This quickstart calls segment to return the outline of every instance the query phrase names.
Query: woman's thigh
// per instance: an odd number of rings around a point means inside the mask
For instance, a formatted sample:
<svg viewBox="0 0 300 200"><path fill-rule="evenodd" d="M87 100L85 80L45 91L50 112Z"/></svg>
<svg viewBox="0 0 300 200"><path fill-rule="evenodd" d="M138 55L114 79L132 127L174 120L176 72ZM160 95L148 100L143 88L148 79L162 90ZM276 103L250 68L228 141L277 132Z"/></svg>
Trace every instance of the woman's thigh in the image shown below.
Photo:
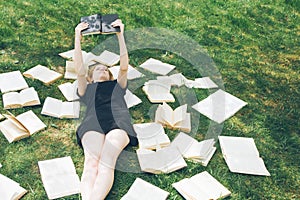
<svg viewBox="0 0 300 200"><path fill-rule="evenodd" d="M85 155L87 155L87 154L97 160L101 159L100 158L104 143L105 139L105 135L101 133L94 131L90 131L86 132L81 140Z"/></svg>

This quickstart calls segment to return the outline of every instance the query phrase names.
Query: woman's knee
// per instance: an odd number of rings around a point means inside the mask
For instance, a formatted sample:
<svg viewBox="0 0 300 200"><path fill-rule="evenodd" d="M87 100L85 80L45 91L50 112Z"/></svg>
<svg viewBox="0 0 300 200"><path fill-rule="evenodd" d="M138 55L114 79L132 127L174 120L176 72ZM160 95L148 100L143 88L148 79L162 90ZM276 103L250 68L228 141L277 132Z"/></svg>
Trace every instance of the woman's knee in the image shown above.
<svg viewBox="0 0 300 200"><path fill-rule="evenodd" d="M107 142L114 146L115 147L121 149L121 150L126 147L129 143L129 138L127 132L121 129L116 129L112 130L106 135L105 142Z"/></svg>

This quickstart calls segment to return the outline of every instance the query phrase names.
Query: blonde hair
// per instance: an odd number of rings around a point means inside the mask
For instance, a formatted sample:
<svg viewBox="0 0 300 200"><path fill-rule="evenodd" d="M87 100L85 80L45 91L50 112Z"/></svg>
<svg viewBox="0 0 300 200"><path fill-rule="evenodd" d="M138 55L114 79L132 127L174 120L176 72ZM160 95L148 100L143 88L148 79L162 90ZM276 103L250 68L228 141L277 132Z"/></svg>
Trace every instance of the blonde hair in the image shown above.
<svg viewBox="0 0 300 200"><path fill-rule="evenodd" d="M100 63L94 63L96 64L92 64L88 66L87 81L90 83L94 82L93 81L92 76L93 78L93 72L96 66L101 65L106 66L107 68L109 67ZM109 80L114 80L114 77L110 70L108 70L109 76Z"/></svg>

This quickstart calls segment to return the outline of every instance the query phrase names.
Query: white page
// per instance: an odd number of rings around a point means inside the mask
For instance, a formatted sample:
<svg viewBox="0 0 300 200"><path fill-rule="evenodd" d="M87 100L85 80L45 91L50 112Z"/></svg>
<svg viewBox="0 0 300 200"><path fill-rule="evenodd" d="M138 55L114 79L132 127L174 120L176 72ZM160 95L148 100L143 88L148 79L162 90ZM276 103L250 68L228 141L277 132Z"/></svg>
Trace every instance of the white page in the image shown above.
<svg viewBox="0 0 300 200"><path fill-rule="evenodd" d="M186 178L184 179L182 179L182 180L172 184L173 187L187 200L210 200L208 195L207 194L200 191L199 192L199 188L197 185L190 181L190 179Z"/></svg>
<svg viewBox="0 0 300 200"><path fill-rule="evenodd" d="M161 114L160 118L166 123L171 124L173 124L173 109L166 103L164 101L162 105L158 105L160 106L157 108L161 109L161 112L157 112Z"/></svg>
<svg viewBox="0 0 300 200"><path fill-rule="evenodd" d="M247 103L228 93L223 91L224 90L219 89L219 90L212 94L208 96L208 97L194 105L191 107L193 108L210 119L216 121L217 123L221 123L232 116L243 107L248 104Z"/></svg>
<svg viewBox="0 0 300 200"><path fill-rule="evenodd" d="M24 130L17 127L14 123L9 120L5 120L5 121L0 122L0 129L3 134L10 144L14 139L18 137L26 136L29 134Z"/></svg>
<svg viewBox="0 0 300 200"><path fill-rule="evenodd" d="M72 101L79 100L79 96L77 94L77 81L75 81L72 83L70 82L64 83L58 86L59 89L67 100L68 101Z"/></svg>
<svg viewBox="0 0 300 200"><path fill-rule="evenodd" d="M258 175L266 176L270 176L270 174L267 169L262 158L254 156L243 156L245 157L239 156L226 156L225 160L231 172L247 174Z"/></svg>
<svg viewBox="0 0 300 200"><path fill-rule="evenodd" d="M1 174L0 175L0 199L3 200L10 200L14 199L13 197L17 195L23 196L27 191L19 185L20 184L7 177Z"/></svg>
<svg viewBox="0 0 300 200"><path fill-rule="evenodd" d="M66 156L68 157L57 158L49 160L39 161L38 164L41 175L42 181L48 197L50 199L58 198L71 195L76 194L80 192L80 182L79 177L76 173L76 169L70 156Z"/></svg>
<svg viewBox="0 0 300 200"><path fill-rule="evenodd" d="M35 114L32 110L30 110L21 114L16 117L17 119L18 120L24 125L31 135L34 133L43 129L47 127L46 126Z"/></svg>
<svg viewBox="0 0 300 200"><path fill-rule="evenodd" d="M108 66L112 66L117 64L120 60L120 55L117 54L113 52L107 51L109 50L105 50L98 56L94 55L92 59L90 60L93 60L97 62L101 63Z"/></svg>
<svg viewBox="0 0 300 200"><path fill-rule="evenodd" d="M178 107L174 110L172 122L172 124L176 125L175 124L184 120L185 120L187 111L187 104L183 104L185 105L182 105Z"/></svg>
<svg viewBox="0 0 300 200"><path fill-rule="evenodd" d="M41 113L41 114L48 115L54 117L59 117L61 112L62 102L62 101L51 97L47 97L45 100Z"/></svg>
<svg viewBox="0 0 300 200"><path fill-rule="evenodd" d="M233 155L242 156L246 156L246 157L250 156L254 156L259 157L259 151L258 151L253 138L240 137L226 136L219 136L219 141L223 155L226 157L227 156L235 156Z"/></svg>
<svg viewBox="0 0 300 200"><path fill-rule="evenodd" d="M1 73L0 76L0 88L2 93L3 93L20 90L27 88L28 88L28 85L21 73L20 71L11 71L13 72Z"/></svg>
<svg viewBox="0 0 300 200"><path fill-rule="evenodd" d="M140 67L157 74L164 75L166 75L176 67L176 66L168 64L169 63L164 63L156 59L150 58L140 65Z"/></svg>
<svg viewBox="0 0 300 200"><path fill-rule="evenodd" d="M21 100L22 104L24 104L28 102L32 102L35 101L37 102L33 105L38 105L40 104L40 100L38 94L34 88L35 87L31 87L26 89L25 89L20 92Z"/></svg>
<svg viewBox="0 0 300 200"><path fill-rule="evenodd" d="M128 191L121 199L122 200L166 200L169 194L170 193L154 185L139 178L136 178L136 179Z"/></svg>
<svg viewBox="0 0 300 200"><path fill-rule="evenodd" d="M79 101L76 101L72 102L63 102L62 105L60 113L60 117L63 118L79 118L80 106L80 105Z"/></svg>
<svg viewBox="0 0 300 200"><path fill-rule="evenodd" d="M187 166L186 162L185 161L176 147L170 146L166 146L168 147L163 148L156 152L148 150L148 151L144 149L138 149L137 152L138 159L142 170L143 171L151 173L169 173L177 170Z"/></svg>
<svg viewBox="0 0 300 200"><path fill-rule="evenodd" d="M170 77L172 81L172 85L175 85L179 87L185 84L188 79L182 74L180 73L175 73L177 74L173 74L168 77Z"/></svg>
<svg viewBox="0 0 300 200"><path fill-rule="evenodd" d="M144 149L156 149L157 146L163 147L164 146L168 146L166 145L170 144L170 140L167 134L166 135L162 125L158 123L143 123L141 124L133 124L133 127L136 133L137 133L137 137L139 141L139 147Z"/></svg>
<svg viewBox="0 0 300 200"><path fill-rule="evenodd" d="M204 77L200 78L196 78L193 84L193 87L196 88L208 89L213 88L218 88L218 85L215 84L210 78L211 77Z"/></svg>
<svg viewBox="0 0 300 200"><path fill-rule="evenodd" d="M142 100L135 95L128 89L127 88L124 98L127 105L127 108L130 108L143 102L142 101Z"/></svg>
<svg viewBox="0 0 300 200"><path fill-rule="evenodd" d="M134 68L130 65L128 65L127 78L129 80L131 80L139 78L144 76L144 74L143 74L136 69ZM120 67L121 66L118 65L114 66L109 68L109 69L111 73L112 73L114 78L117 78L119 73Z"/></svg>
<svg viewBox="0 0 300 200"><path fill-rule="evenodd" d="M67 79L77 79L77 74L75 69L74 62L72 61L67 60L65 66L65 71L64 78Z"/></svg>
<svg viewBox="0 0 300 200"><path fill-rule="evenodd" d="M66 59L72 59L74 56L74 51L76 50L73 49L71 50L67 50L69 51L59 53L58 55ZM87 52L82 50L83 59L84 57L85 59L85 57L87 53Z"/></svg>
<svg viewBox="0 0 300 200"><path fill-rule="evenodd" d="M13 104L14 105L20 105L22 104L19 93L17 92L7 92L9 93L4 93L2 96L3 103L4 109L11 108Z"/></svg>

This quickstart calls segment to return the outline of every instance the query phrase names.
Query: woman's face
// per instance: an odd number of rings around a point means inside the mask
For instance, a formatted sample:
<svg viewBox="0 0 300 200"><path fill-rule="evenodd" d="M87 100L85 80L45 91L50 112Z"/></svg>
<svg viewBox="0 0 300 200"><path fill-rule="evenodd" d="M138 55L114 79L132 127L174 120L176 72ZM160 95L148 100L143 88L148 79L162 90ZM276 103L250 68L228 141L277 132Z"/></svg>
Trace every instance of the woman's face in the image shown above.
<svg viewBox="0 0 300 200"><path fill-rule="evenodd" d="M94 82L101 81L106 81L110 79L110 77L109 72L107 67L103 65L97 65L94 70L93 73L93 74L92 78Z"/></svg>

